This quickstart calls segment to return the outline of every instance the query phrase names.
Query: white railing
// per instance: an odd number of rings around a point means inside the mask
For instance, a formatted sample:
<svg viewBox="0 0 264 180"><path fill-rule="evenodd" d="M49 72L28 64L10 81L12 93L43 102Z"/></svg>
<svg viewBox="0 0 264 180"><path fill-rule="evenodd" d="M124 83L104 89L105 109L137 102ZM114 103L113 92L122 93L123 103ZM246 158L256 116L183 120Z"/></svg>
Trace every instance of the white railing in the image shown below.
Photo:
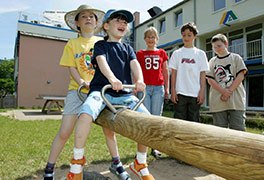
<svg viewBox="0 0 264 180"><path fill-rule="evenodd" d="M240 55L243 59L245 59L244 52L244 43L239 43L241 44L237 44L229 46L228 49L230 52L236 53Z"/></svg>
<svg viewBox="0 0 264 180"><path fill-rule="evenodd" d="M260 38L259 40L255 40L253 41L247 42L247 59L259 58L262 57L262 42Z"/></svg>
<svg viewBox="0 0 264 180"><path fill-rule="evenodd" d="M263 56L262 48L263 44L261 43L263 43L261 39L257 39L257 40L250 41L246 43L243 43L229 46L228 49L231 53L232 52L239 54L244 60L249 60L257 58L262 58ZM213 51L211 49L210 51L206 51L206 53L208 60L212 58L215 55ZM246 53L245 51L246 49ZM244 47L245 46L247 47Z"/></svg>

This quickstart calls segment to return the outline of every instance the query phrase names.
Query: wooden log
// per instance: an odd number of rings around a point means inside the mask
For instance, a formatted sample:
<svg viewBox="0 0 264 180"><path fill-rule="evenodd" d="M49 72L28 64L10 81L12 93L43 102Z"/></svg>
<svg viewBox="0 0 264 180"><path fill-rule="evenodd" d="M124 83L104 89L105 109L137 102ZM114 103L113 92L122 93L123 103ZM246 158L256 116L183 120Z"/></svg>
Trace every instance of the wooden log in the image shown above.
<svg viewBox="0 0 264 180"><path fill-rule="evenodd" d="M156 149L168 155L202 169L220 176L227 179L238 180L245 179L260 180L264 180L264 136L245 132L237 131L199 123L195 123L182 120L144 114L128 110L125 110L117 114L114 120L111 120L113 115L109 110L104 110L96 121L97 124L110 129L128 138L152 148Z"/></svg>

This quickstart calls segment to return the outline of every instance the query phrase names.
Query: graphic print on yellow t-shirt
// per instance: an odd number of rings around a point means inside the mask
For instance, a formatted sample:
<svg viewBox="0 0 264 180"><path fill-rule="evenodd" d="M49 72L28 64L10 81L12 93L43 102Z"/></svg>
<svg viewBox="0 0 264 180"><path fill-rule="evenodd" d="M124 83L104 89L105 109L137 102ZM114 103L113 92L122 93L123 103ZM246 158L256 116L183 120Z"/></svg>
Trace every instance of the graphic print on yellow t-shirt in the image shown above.
<svg viewBox="0 0 264 180"><path fill-rule="evenodd" d="M102 37L92 36L94 37L88 38L84 38L80 36L80 37L72 39L70 39L66 46L65 46L63 54L61 58L60 65L68 67L75 67L78 72L81 78L89 83L92 79L94 74L94 70L92 66L91 61L93 54L93 49L94 45L97 41L102 40ZM71 75L70 78L70 82L68 88L68 90L77 90L79 86L79 85L74 79ZM83 87L82 92L86 93L89 91Z"/></svg>
<svg viewBox="0 0 264 180"><path fill-rule="evenodd" d="M93 54L93 48L91 48L89 52L85 53L82 53L78 55L80 56L75 59L76 63L75 63L77 67L79 73L82 79L89 82L91 81L94 75L95 71L91 62ZM75 82L71 76L71 82L69 88L70 89L75 89L79 86L76 81ZM83 87L82 92L86 93L89 91Z"/></svg>
<svg viewBox="0 0 264 180"><path fill-rule="evenodd" d="M81 58L80 61L80 68L89 75L92 76L93 76L95 72L92 64L91 61L93 53L93 49L91 49L88 53L84 53Z"/></svg>

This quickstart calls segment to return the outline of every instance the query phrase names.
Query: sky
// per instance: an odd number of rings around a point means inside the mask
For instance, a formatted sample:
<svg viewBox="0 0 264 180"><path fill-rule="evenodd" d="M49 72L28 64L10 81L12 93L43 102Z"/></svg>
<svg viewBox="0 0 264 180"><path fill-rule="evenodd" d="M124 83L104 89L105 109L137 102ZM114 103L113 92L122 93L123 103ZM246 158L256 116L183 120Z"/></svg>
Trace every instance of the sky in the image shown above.
<svg viewBox="0 0 264 180"><path fill-rule="evenodd" d="M151 17L146 11L154 6L158 6L164 11L178 3L183 0L119 0L58 0L2 0L0 8L0 22L1 26L0 31L0 59L10 59L14 57L14 51L15 41L17 34L17 23L19 19L21 12L32 14L37 16L41 16L44 11L55 10L69 11L77 9L79 5L86 4L105 11L109 9L125 9L131 11L132 13L136 11L140 12L140 22L143 22Z"/></svg>

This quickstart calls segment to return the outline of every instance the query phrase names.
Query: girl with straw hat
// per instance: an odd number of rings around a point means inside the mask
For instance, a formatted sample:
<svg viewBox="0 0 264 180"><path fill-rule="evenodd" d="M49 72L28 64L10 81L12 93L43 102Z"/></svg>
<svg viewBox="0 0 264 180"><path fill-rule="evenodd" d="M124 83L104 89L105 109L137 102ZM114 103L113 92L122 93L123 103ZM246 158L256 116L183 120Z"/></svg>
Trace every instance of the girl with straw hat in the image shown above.
<svg viewBox="0 0 264 180"><path fill-rule="evenodd" d="M94 74L94 70L91 64L91 60L93 53L93 49L94 45L97 41L103 39L93 35L100 29L104 13L103 11L94 8L87 5L81 5L75 10L69 12L65 14L65 20L67 25L74 31L78 32L78 37L73 39L69 40L66 45L60 61L60 65L68 68L70 73L70 82L68 87L68 91L65 103L61 126L59 131L56 136L53 142L46 167L45 169L44 180L54 180L54 169L56 161L64 146L73 131L82 102L78 97L77 90L80 85L85 85L86 89L82 90L82 94L86 96L89 89L89 84L92 79Z"/></svg>

